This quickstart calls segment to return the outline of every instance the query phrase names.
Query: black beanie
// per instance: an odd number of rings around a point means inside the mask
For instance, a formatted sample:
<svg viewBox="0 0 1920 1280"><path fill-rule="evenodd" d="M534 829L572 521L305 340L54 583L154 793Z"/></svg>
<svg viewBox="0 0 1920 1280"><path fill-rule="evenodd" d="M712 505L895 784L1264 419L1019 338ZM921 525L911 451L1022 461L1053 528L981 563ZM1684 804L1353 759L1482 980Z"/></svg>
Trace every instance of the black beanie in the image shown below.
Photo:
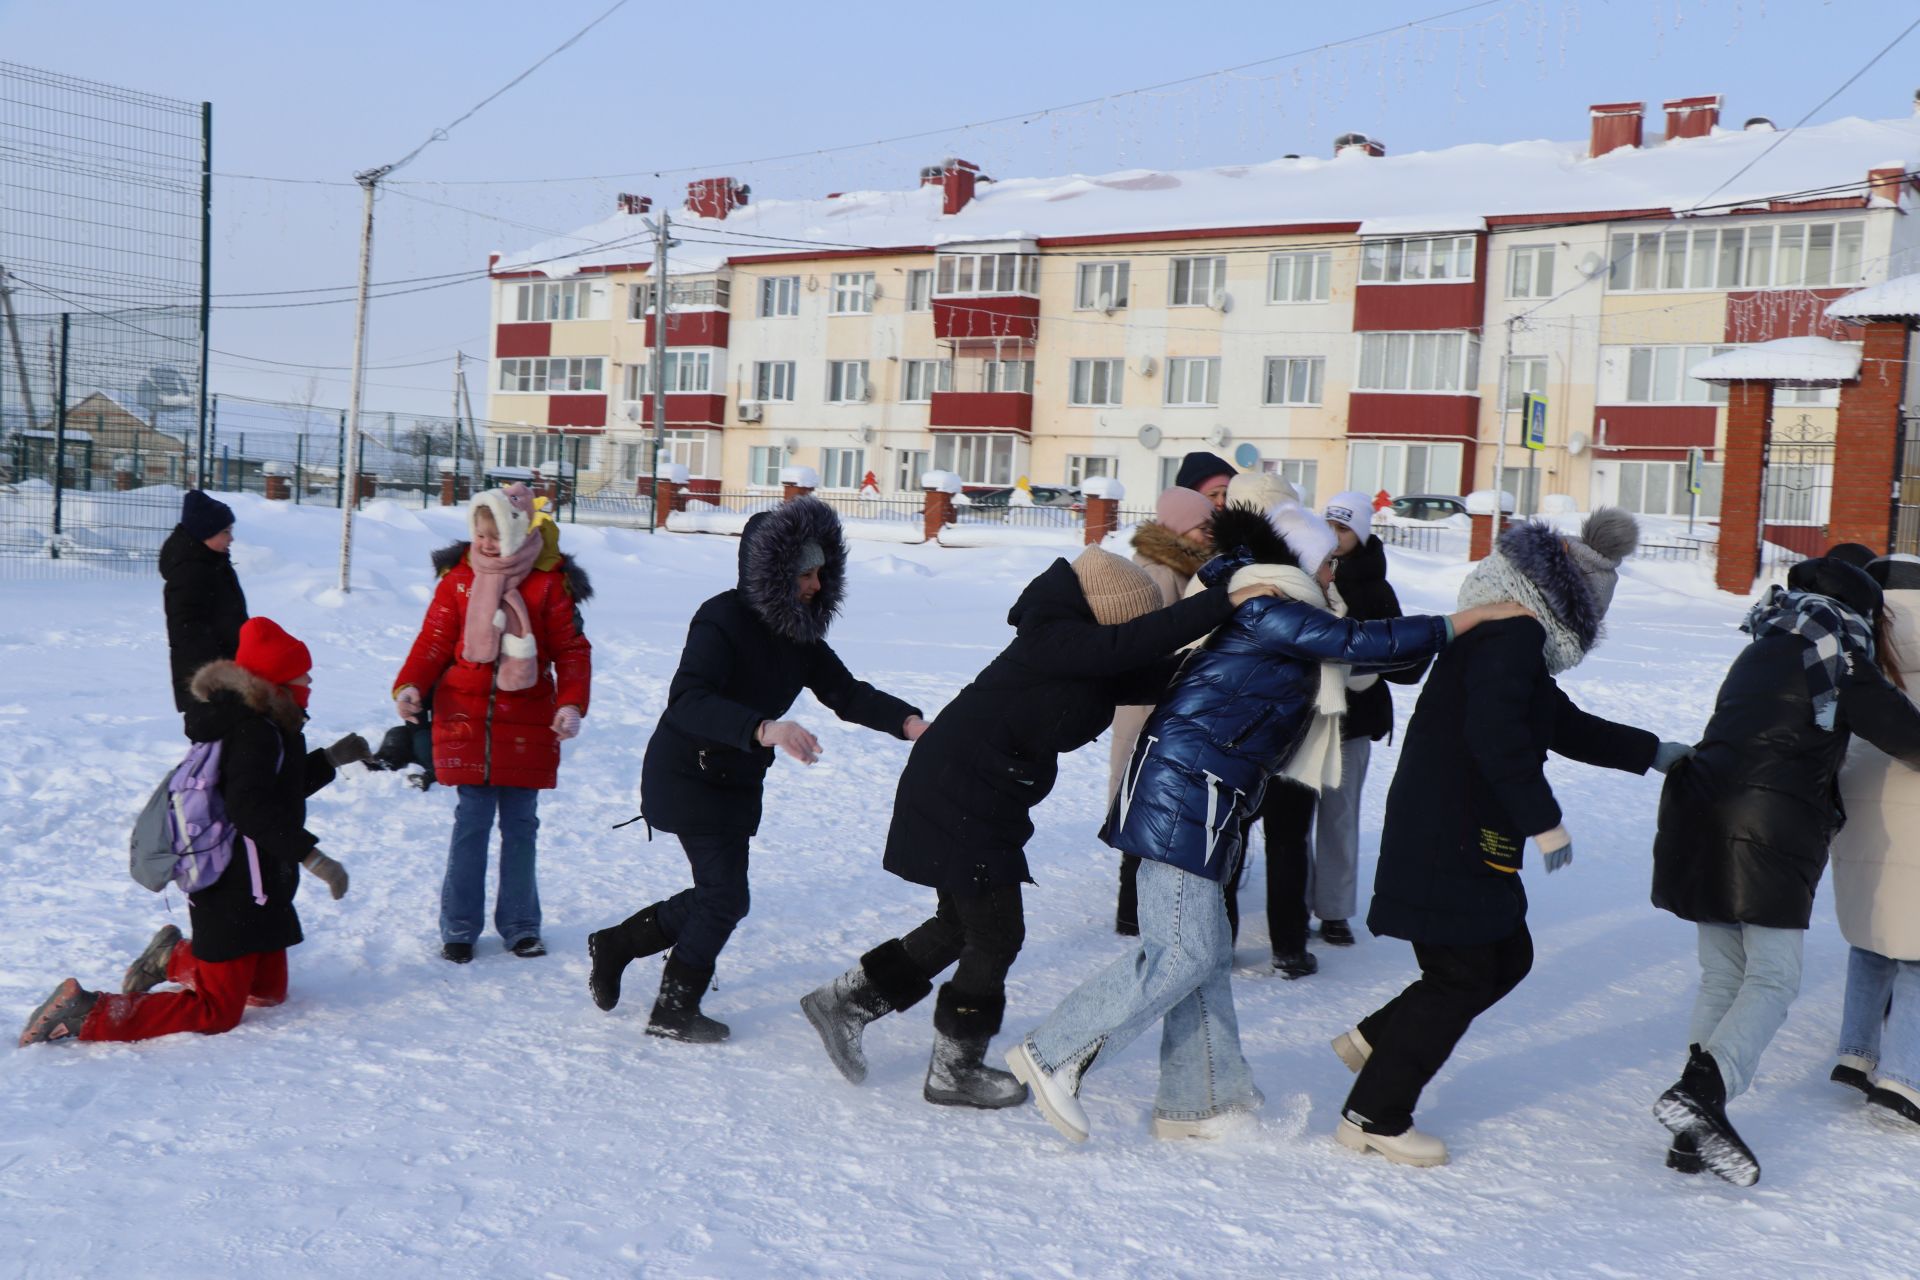
<svg viewBox="0 0 1920 1280"><path fill-rule="evenodd" d="M1205 451L1192 451L1184 456L1175 481L1177 487L1196 490L1209 479L1222 476L1230 478L1236 474L1236 469L1232 464L1215 454Z"/></svg>
<svg viewBox="0 0 1920 1280"><path fill-rule="evenodd" d="M198 541L206 541L235 524L234 512L229 506L199 490L188 490L183 497L180 525L188 535Z"/></svg>

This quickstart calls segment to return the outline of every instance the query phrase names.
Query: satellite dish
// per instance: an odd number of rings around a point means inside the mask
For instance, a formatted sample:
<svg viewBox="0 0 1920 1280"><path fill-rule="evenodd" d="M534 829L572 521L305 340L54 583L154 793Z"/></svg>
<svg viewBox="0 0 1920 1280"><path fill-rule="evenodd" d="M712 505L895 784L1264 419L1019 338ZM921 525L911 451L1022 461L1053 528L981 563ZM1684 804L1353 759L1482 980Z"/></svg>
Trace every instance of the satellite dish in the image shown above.
<svg viewBox="0 0 1920 1280"><path fill-rule="evenodd" d="M859 430L858 437L862 443L871 443L875 437L875 429L869 425L863 425Z"/></svg>
<svg viewBox="0 0 1920 1280"><path fill-rule="evenodd" d="M1590 279L1600 274L1607 266L1607 261L1600 253L1590 251L1580 259L1577 268L1583 276Z"/></svg>
<svg viewBox="0 0 1920 1280"><path fill-rule="evenodd" d="M1138 358L1136 367L1141 376L1149 377L1153 376L1156 366L1154 358L1150 355L1143 355Z"/></svg>
<svg viewBox="0 0 1920 1280"><path fill-rule="evenodd" d="M1224 425L1217 425L1210 430L1207 438L1210 445L1215 448L1225 447L1231 441L1231 433Z"/></svg>
<svg viewBox="0 0 1920 1280"><path fill-rule="evenodd" d="M1575 431L1569 434L1566 445L1567 451L1570 456L1577 456L1583 453L1588 449L1590 442L1587 433Z"/></svg>
<svg viewBox="0 0 1920 1280"><path fill-rule="evenodd" d="M1113 315L1116 309L1114 305L1113 296L1110 291L1104 291L1099 294L1097 301L1097 309L1108 315Z"/></svg>
<svg viewBox="0 0 1920 1280"><path fill-rule="evenodd" d="M1232 305L1231 296L1224 290L1215 290L1210 299L1210 304L1213 309L1224 314L1230 312Z"/></svg>
<svg viewBox="0 0 1920 1280"><path fill-rule="evenodd" d="M800 446L800 442L797 436L789 435L783 442L784 450L789 454L797 452Z"/></svg>
<svg viewBox="0 0 1920 1280"><path fill-rule="evenodd" d="M1156 425L1149 423L1142 426L1137 433L1137 440L1145 449L1154 450L1160 446L1162 439L1162 432Z"/></svg>
<svg viewBox="0 0 1920 1280"><path fill-rule="evenodd" d="M1258 448L1250 442L1245 442L1238 446L1234 454L1234 460L1241 468L1252 469L1260 463L1260 454Z"/></svg>

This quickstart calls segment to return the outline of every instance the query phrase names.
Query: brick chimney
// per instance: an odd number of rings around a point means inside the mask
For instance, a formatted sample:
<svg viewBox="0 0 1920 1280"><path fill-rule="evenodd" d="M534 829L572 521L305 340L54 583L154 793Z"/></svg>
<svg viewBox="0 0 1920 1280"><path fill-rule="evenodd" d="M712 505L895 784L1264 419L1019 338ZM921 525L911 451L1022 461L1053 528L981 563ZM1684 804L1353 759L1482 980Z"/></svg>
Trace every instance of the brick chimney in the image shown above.
<svg viewBox="0 0 1920 1280"><path fill-rule="evenodd" d="M1908 183L1906 172L1901 166L1885 167L1868 170L1868 197L1884 199L1896 205L1900 203L1903 189Z"/></svg>
<svg viewBox="0 0 1920 1280"><path fill-rule="evenodd" d="M687 211L696 216L724 219L730 211L747 204L751 188L729 177L716 177L696 180L688 184L686 206Z"/></svg>
<svg viewBox="0 0 1920 1280"><path fill-rule="evenodd" d="M978 166L969 161L948 157L940 167L940 182L943 189L943 215L956 215L973 200L978 182L982 180ZM923 185L928 182L923 170Z"/></svg>
<svg viewBox="0 0 1920 1280"><path fill-rule="evenodd" d="M628 193L620 193L617 197L617 208L620 213L630 215L643 215L650 212L652 204L651 196Z"/></svg>
<svg viewBox="0 0 1920 1280"><path fill-rule="evenodd" d="M1644 103L1627 103L1597 104L1590 106L1590 135L1589 158L1597 158L1623 147L1639 148L1642 144Z"/></svg>
<svg viewBox="0 0 1920 1280"><path fill-rule="evenodd" d="M1719 94L1666 100L1663 104L1666 120L1665 141L1708 136L1718 123L1723 101Z"/></svg>
<svg viewBox="0 0 1920 1280"><path fill-rule="evenodd" d="M1350 152L1375 157L1385 156L1386 151L1385 144L1356 131L1337 136L1334 142L1334 155L1337 157Z"/></svg>

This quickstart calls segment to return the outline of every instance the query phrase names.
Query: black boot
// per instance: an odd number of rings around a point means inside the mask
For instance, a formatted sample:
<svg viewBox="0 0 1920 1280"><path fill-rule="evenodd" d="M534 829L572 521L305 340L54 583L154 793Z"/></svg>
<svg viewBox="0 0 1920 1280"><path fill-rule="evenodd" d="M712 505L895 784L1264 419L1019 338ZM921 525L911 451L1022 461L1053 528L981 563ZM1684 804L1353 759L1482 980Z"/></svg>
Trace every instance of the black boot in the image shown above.
<svg viewBox="0 0 1920 1280"><path fill-rule="evenodd" d="M696 970L669 957L663 969L660 990L646 1030L648 1034L693 1043L715 1043L727 1040L731 1031L726 1025L702 1014L699 1007L703 995L713 976L713 970Z"/></svg>
<svg viewBox="0 0 1920 1280"><path fill-rule="evenodd" d="M993 1035L999 1031L1005 1007L1004 992L988 999L959 993L950 981L939 989L934 1017L936 1036L923 1091L926 1100L935 1104L993 1109L1015 1106L1027 1101L1028 1089L1009 1072L984 1066L983 1058Z"/></svg>
<svg viewBox="0 0 1920 1280"><path fill-rule="evenodd" d="M861 1041L865 1025L888 1013L906 1009L928 994L932 985L913 962L900 939L891 939L866 954L854 968L800 999L802 1010L817 1031L832 1062L849 1083L862 1084L868 1072Z"/></svg>
<svg viewBox="0 0 1920 1280"><path fill-rule="evenodd" d="M1716 1060L1698 1045L1691 1046L1689 1060L1680 1080L1659 1097L1654 1109L1656 1118L1677 1136L1691 1139L1706 1170L1737 1186L1751 1186L1758 1182L1761 1170L1756 1158L1732 1126L1725 1112L1726 1088Z"/></svg>
<svg viewBox="0 0 1920 1280"><path fill-rule="evenodd" d="M1120 868L1120 882L1116 909L1115 932L1122 936L1137 936L1139 932L1137 900L1137 873L1139 857L1123 853Z"/></svg>
<svg viewBox="0 0 1920 1280"><path fill-rule="evenodd" d="M634 959L656 954L672 944L657 921L659 904L654 903L618 925L590 934L588 940L590 960L589 989L595 1004L604 1011L611 1011L619 1003L623 970Z"/></svg>
<svg viewBox="0 0 1920 1280"><path fill-rule="evenodd" d="M1674 1134L1672 1138L1670 1147L1666 1155L1666 1167L1684 1174L1694 1175L1704 1172L1705 1165L1692 1138L1685 1134Z"/></svg>

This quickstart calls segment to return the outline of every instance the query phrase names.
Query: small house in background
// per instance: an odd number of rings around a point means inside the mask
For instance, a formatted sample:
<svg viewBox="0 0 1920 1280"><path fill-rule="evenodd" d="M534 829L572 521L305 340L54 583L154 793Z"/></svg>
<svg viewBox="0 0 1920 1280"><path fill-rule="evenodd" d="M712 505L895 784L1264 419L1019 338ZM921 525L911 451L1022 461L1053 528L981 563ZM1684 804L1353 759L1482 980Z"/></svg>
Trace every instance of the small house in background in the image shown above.
<svg viewBox="0 0 1920 1280"><path fill-rule="evenodd" d="M106 393L95 391L67 408L64 467L69 482L91 487L80 477L91 477L96 484L121 475L133 477L125 486L186 483L190 456L184 438L163 431ZM59 442L56 422L50 419L19 433L13 443L15 478L51 478Z"/></svg>

